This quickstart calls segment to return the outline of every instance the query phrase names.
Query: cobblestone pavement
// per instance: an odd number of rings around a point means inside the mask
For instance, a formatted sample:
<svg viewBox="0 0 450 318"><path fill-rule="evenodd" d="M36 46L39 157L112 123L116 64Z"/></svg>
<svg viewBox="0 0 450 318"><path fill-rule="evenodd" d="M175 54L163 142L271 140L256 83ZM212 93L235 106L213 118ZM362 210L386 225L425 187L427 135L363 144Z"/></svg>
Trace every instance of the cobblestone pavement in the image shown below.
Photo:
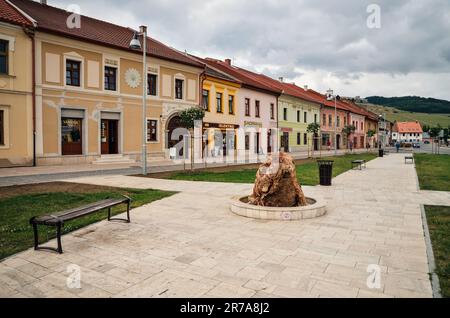
<svg viewBox="0 0 450 318"><path fill-rule="evenodd" d="M240 194L245 195L250 193L252 185L175 181L119 176L101 176L77 178L69 181L134 188L151 188L180 191L176 195L133 210L131 224L101 222L64 236L63 243L65 254L61 255L29 250L11 257L0 263L0 296L19 297L432 297L420 204L450 205L450 193L419 191L414 166L404 164L403 155L392 155L369 162L365 171L352 170L337 177L332 187L303 187L308 196L324 198L329 203L328 213L325 217L297 222L262 221L239 217L231 213L228 204L230 197ZM68 268L73 263L81 268L81 289L67 288ZM372 289L367 286L371 265L378 265L381 277L379 288Z"/></svg>

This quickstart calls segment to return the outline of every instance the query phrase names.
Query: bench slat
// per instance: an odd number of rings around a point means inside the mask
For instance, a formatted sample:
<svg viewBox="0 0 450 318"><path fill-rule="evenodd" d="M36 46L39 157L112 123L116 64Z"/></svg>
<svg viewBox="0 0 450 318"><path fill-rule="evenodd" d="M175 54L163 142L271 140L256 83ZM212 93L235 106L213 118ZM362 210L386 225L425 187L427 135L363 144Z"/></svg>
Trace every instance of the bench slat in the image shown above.
<svg viewBox="0 0 450 318"><path fill-rule="evenodd" d="M127 202L129 200L126 198L122 199L109 199L101 201L95 203L64 211L59 212L51 215L47 215L41 216L35 219L34 222L39 223L51 224L55 224L62 221L69 221L76 218L96 212L111 207Z"/></svg>

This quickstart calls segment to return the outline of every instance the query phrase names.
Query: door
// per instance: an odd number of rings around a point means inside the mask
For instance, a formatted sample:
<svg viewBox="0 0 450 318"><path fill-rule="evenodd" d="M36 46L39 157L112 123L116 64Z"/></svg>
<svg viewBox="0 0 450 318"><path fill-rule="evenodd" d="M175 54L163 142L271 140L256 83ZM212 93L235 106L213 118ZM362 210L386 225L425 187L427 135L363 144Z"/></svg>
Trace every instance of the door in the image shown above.
<svg viewBox="0 0 450 318"><path fill-rule="evenodd" d="M341 135L337 135L336 144L338 145L336 145L338 150L342 149L341 148Z"/></svg>
<svg viewBox="0 0 450 318"><path fill-rule="evenodd" d="M74 118L61 118L61 129L62 155L82 155L82 119Z"/></svg>
<svg viewBox="0 0 450 318"><path fill-rule="evenodd" d="M255 151L258 155L260 152L260 133L258 133L260 132L256 133L256 147Z"/></svg>
<svg viewBox="0 0 450 318"><path fill-rule="evenodd" d="M281 141L281 148L282 148L284 152L289 152L289 134L288 132L284 132Z"/></svg>
<svg viewBox="0 0 450 318"><path fill-rule="evenodd" d="M268 130L267 141L267 150L268 154L272 153L272 129L270 129Z"/></svg>
<svg viewBox="0 0 450 318"><path fill-rule="evenodd" d="M114 120L102 119L101 124L101 152L103 155L112 154L118 154L118 120Z"/></svg>
<svg viewBox="0 0 450 318"><path fill-rule="evenodd" d="M317 133L315 134L314 135L314 151L318 151L319 149L319 137Z"/></svg>

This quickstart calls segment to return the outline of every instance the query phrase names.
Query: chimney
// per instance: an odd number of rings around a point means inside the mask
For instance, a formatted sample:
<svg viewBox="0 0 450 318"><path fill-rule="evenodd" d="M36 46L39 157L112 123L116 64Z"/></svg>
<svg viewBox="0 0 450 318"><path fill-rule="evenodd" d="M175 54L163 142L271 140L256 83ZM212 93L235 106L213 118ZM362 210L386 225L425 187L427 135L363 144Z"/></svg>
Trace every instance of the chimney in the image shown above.
<svg viewBox="0 0 450 318"><path fill-rule="evenodd" d="M284 82L284 78L283 77L279 77L279 81L283 83Z"/></svg>
<svg viewBox="0 0 450 318"><path fill-rule="evenodd" d="M304 85L304 90L307 91L308 91L308 85Z"/></svg>
<svg viewBox="0 0 450 318"><path fill-rule="evenodd" d="M231 66L231 59L225 59L225 63L230 66Z"/></svg>
<svg viewBox="0 0 450 318"><path fill-rule="evenodd" d="M47 5L47 0L40 0L41 5Z"/></svg>

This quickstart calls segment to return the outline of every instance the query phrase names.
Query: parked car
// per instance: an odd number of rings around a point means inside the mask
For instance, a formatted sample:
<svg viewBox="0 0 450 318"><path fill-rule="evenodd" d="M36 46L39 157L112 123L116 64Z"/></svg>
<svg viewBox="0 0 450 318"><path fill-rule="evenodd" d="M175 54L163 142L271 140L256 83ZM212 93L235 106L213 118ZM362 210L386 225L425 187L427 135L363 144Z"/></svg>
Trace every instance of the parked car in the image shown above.
<svg viewBox="0 0 450 318"><path fill-rule="evenodd" d="M421 147L419 143L413 143L412 147L416 149L420 149Z"/></svg>
<svg viewBox="0 0 450 318"><path fill-rule="evenodd" d="M428 144L426 145L430 144L430 141L426 140L425 142L424 140L424 144Z"/></svg>

